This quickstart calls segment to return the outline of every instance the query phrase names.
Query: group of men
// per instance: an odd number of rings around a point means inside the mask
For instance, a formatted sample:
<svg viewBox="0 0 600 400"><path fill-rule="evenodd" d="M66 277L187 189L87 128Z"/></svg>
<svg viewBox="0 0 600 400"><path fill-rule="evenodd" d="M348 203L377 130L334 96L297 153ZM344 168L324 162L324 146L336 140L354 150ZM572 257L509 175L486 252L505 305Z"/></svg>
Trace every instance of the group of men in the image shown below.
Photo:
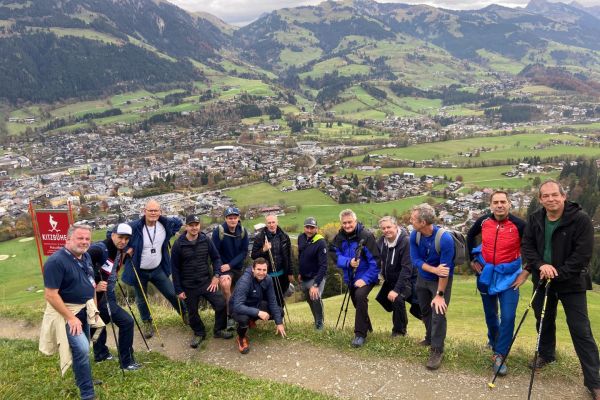
<svg viewBox="0 0 600 400"><path fill-rule="evenodd" d="M277 334L285 338L285 298L296 283L302 290L313 314L315 330L323 330L325 320L322 296L325 285L329 252L342 272L355 312L353 347L362 347L373 328L368 311L368 296L383 276L383 282L376 299L392 316L392 337L407 335L407 302L411 314L424 323L426 334L420 345L429 347L428 369L436 370L442 363L455 264L455 239L450 232L435 224L435 209L427 204L416 205L409 216L413 230L410 234L390 215L378 221L383 235L378 239L361 224L351 209L340 212L340 229L329 247L318 229L317 221L311 217L304 220L304 232L298 236L298 273L296 281L292 267L291 239L279 226L276 215L266 216L266 226L256 233L251 252L252 266L243 270L249 244L249 232L241 225L239 209L232 207L225 209L225 222L213 230L211 238L202 232L199 216L189 215L185 221L185 234L178 236L169 252L170 239L181 229L182 221L162 216L160 205L153 199L147 203L141 218L128 224L119 224L106 240L91 245L91 227L75 224L69 231L65 247L47 260L43 271L48 308L64 318L67 340L71 350L76 381L82 399L95 398L89 358L89 324L100 318L119 327L118 351L121 368L128 372L142 367L135 361L132 348L134 319L116 303L115 287L121 287L116 276L123 265L123 281L135 288L136 302L144 327L144 337L149 338L156 334L147 298L147 286L150 281L189 324L193 332L190 346L196 349L206 337L206 328L198 312L200 298L206 299L215 311L213 334L214 338L231 339L237 325L237 348L243 355L249 352L248 332L258 320L275 320ZM468 232L467 241L471 266L477 275L477 287L481 295L487 327L488 344L493 353L493 370L501 376L507 373L506 357L512 339L520 287L532 274L534 287L550 285L546 302L543 289L533 300L538 330L544 302L545 315L540 336L539 357L531 368L541 368L555 360L555 320L558 300L563 304L569 329L584 375L584 383L596 400L600 399L600 360L587 313L586 292L592 287L588 268L593 248L593 228L590 219L576 203L567 201L565 192L558 182L549 179L540 186L538 196L542 207L524 221L510 213L511 204L508 193L498 190L490 196L490 213L478 219ZM104 330L94 342L94 355L97 362L111 359ZM96 296L99 311L92 309Z"/></svg>

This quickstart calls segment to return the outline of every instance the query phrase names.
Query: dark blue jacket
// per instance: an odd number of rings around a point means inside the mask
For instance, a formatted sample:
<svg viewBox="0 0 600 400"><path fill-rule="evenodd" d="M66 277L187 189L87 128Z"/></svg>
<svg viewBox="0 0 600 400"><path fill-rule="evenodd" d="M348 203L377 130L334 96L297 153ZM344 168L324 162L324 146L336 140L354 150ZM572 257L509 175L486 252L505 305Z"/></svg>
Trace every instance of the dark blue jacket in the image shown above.
<svg viewBox="0 0 600 400"><path fill-rule="evenodd" d="M248 267L242 276L238 281L236 285L230 301L230 310L234 313L243 315L247 315L254 318L258 318L260 303L266 300L268 304L269 312L277 325L283 324L281 311L276 300L273 282L273 278L267 274L264 280L259 281L253 277L252 268Z"/></svg>
<svg viewBox="0 0 600 400"><path fill-rule="evenodd" d="M243 228L240 222L236 227L235 234L230 234L226 222L221 225L224 231L223 240L220 239L219 230L219 225L215 228L212 234L212 241L219 253L223 264L228 264L233 269L242 270L248 251L249 241L248 232L243 233L244 227Z"/></svg>
<svg viewBox="0 0 600 400"><path fill-rule="evenodd" d="M379 253L374 236L364 228L361 223L357 223L355 230L348 235L342 228L338 233L334 239L333 246L337 262L337 267L343 270L345 283L353 285L358 279L362 279L367 285L378 283L379 265ZM358 267L354 271L350 265L351 259L355 258L357 247L362 240L363 242L363 248Z"/></svg>
<svg viewBox="0 0 600 400"><path fill-rule="evenodd" d="M132 257L126 258L125 268L122 277L123 282L131 286L138 286L137 278L133 271L133 264L139 274L140 268L141 256L143 248L143 228L145 224L145 216L128 224L132 227L133 234L130 239L128 246L134 249L134 253ZM158 221L164 226L166 232L166 236L161 248L162 259L159 267L162 268L167 277L171 275L171 268L170 257L168 249L171 238L179 231L183 224L179 218L160 216Z"/></svg>
<svg viewBox="0 0 600 400"><path fill-rule="evenodd" d="M327 272L328 263L327 262L327 246L325 238L319 234L314 235L309 241L306 234L302 233L298 238L299 264L299 273L303 280L307 281L314 278L314 283L319 285L324 278Z"/></svg>

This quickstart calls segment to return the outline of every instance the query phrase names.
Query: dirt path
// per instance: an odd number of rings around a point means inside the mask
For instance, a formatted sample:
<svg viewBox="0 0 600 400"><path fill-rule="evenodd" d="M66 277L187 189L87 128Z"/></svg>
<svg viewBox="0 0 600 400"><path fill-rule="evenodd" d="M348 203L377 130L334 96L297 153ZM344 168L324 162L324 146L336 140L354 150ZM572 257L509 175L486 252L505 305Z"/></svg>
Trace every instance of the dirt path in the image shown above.
<svg viewBox="0 0 600 400"><path fill-rule="evenodd" d="M176 360L196 360L243 373L249 376L293 384L342 398L355 399L411 399L428 400L453 399L527 399L528 377L507 377L499 380L496 388L492 391L487 389L487 378L466 373L450 373L442 369L437 372L427 371L423 366L392 359L378 359L362 356L359 351L352 353L342 352L295 341L278 339L252 346L249 355L240 355L234 347L234 342L217 339L208 340L198 350L191 349L187 344L189 334L181 329L170 328L160 332L166 347L161 348L157 339L153 338L150 342L152 349ZM538 380L532 398L537 399L591 399L582 385L570 385L545 381L542 386ZM0 318L0 338L37 339L39 326ZM135 344L136 351L143 351L144 346L141 340Z"/></svg>

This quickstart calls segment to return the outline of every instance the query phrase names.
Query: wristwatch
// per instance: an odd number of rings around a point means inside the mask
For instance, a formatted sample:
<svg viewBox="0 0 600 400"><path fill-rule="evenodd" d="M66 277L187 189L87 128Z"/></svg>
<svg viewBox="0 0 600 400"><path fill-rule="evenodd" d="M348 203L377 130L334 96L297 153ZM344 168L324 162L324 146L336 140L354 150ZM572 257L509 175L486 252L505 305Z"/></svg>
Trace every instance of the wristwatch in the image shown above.
<svg viewBox="0 0 600 400"><path fill-rule="evenodd" d="M443 297L444 295L444 291L438 290L437 293L437 295Z"/></svg>
<svg viewBox="0 0 600 400"><path fill-rule="evenodd" d="M318 288L320 286L316 283L315 282L312 286L315 288Z"/></svg>

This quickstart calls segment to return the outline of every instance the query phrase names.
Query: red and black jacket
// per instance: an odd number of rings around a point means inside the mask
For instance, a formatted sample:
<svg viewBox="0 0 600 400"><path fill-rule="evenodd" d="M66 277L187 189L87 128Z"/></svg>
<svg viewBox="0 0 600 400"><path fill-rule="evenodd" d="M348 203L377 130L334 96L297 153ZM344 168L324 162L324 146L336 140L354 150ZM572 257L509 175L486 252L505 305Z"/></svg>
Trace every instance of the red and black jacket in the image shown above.
<svg viewBox="0 0 600 400"><path fill-rule="evenodd" d="M521 241L525 227L525 221L511 214L505 219L500 221L495 219L494 215L490 213L479 218L471 228L467 235L467 244L470 259L473 260L472 249L478 245L476 238L481 234L482 254L485 261L493 264L508 263L513 261L520 256Z"/></svg>

